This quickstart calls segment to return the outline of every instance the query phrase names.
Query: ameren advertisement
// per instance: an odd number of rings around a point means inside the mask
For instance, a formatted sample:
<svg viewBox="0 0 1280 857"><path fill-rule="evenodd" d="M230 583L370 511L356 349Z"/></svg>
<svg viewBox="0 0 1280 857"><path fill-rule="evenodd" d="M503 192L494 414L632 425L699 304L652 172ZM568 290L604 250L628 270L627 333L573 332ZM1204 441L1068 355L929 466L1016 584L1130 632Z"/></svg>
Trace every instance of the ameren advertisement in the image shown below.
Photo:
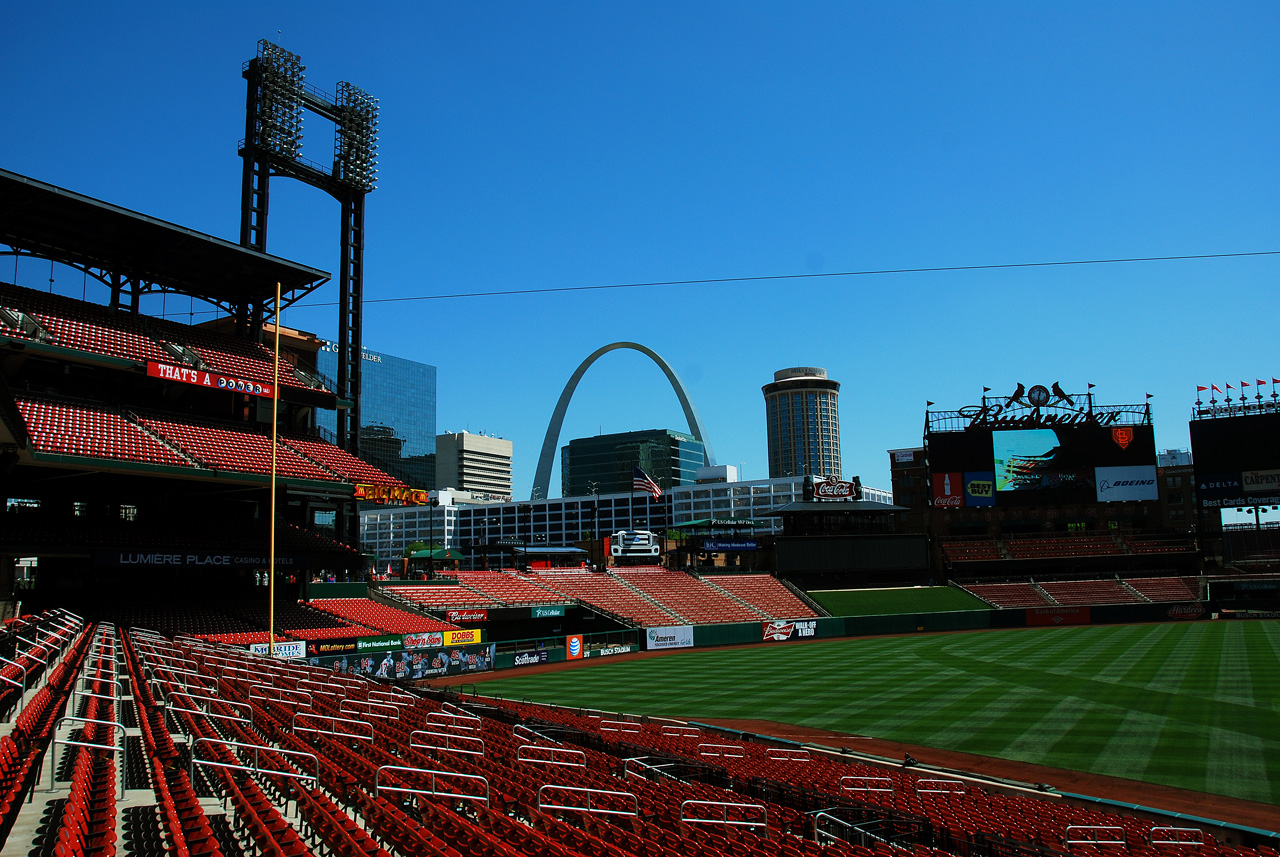
<svg viewBox="0 0 1280 857"><path fill-rule="evenodd" d="M646 629L646 649L651 650L693 647L693 625L679 626L654 627Z"/></svg>

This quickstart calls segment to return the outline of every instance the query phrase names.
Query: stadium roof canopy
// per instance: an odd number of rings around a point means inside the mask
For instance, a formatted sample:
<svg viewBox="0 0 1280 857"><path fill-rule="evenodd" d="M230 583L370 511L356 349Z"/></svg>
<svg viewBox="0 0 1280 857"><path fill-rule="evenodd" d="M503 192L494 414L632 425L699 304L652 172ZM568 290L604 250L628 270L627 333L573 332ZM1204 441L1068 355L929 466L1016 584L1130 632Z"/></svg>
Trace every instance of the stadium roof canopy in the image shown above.
<svg viewBox="0 0 1280 857"><path fill-rule="evenodd" d="M0 241L19 252L74 266L98 276L98 272L113 274L132 282L139 291L173 291L228 308L243 303L273 305L276 283L280 282L285 306L305 296L332 278L329 273L260 252L30 178L0 168Z"/></svg>

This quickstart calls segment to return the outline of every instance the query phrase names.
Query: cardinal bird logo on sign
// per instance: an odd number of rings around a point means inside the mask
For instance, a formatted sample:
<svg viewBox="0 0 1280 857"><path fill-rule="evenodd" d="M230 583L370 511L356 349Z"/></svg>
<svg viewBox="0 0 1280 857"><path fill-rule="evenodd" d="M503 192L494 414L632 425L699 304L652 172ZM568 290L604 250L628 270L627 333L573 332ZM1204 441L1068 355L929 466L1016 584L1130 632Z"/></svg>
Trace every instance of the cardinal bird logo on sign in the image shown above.
<svg viewBox="0 0 1280 857"><path fill-rule="evenodd" d="M1131 427L1112 427L1112 440L1124 451L1134 439L1134 429Z"/></svg>

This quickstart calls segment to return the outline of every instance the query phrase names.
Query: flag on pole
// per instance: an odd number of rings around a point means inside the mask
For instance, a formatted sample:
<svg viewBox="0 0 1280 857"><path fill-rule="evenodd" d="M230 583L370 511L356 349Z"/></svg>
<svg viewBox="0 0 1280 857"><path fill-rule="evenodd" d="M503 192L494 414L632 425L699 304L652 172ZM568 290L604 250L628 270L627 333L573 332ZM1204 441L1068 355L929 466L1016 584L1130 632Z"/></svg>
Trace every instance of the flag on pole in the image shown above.
<svg viewBox="0 0 1280 857"><path fill-rule="evenodd" d="M1250 386L1249 382L1245 381L1241 381L1240 384L1241 389Z"/></svg>
<svg viewBox="0 0 1280 857"><path fill-rule="evenodd" d="M1266 382L1265 381L1261 379L1257 379L1255 383L1256 386L1264 386Z"/></svg>
<svg viewBox="0 0 1280 857"><path fill-rule="evenodd" d="M1218 388L1216 384L1212 385L1211 384L1211 389L1215 392L1219 393L1220 395L1223 391L1222 390Z"/></svg>
<svg viewBox="0 0 1280 857"><path fill-rule="evenodd" d="M633 468L633 492L645 492L650 494L654 500L658 499L663 493L659 486L641 469L638 466Z"/></svg>
<svg viewBox="0 0 1280 857"><path fill-rule="evenodd" d="M1201 392L1208 391L1209 388L1204 386L1197 385L1196 389L1198 393Z"/></svg>

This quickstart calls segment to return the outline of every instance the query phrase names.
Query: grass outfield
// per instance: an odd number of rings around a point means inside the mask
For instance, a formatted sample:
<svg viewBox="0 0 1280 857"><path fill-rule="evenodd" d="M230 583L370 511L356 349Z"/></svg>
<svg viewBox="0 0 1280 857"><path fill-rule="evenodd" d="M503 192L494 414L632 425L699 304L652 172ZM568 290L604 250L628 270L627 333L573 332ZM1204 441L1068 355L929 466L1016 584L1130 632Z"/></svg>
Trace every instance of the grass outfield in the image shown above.
<svg viewBox="0 0 1280 857"><path fill-rule="evenodd" d="M1169 624L1028 629L906 637L863 638L734 649L708 649L479 683L481 693L614 711L689 719L724 718L763 719L1127 778L1270 803L1280 803L1280 623L1267 621L1203 621Z"/></svg>
<svg viewBox="0 0 1280 857"><path fill-rule="evenodd" d="M806 593L834 616L861 616L940 612L971 610L989 610L991 606L967 592L951 586L885 589L877 590L820 590Z"/></svg>

